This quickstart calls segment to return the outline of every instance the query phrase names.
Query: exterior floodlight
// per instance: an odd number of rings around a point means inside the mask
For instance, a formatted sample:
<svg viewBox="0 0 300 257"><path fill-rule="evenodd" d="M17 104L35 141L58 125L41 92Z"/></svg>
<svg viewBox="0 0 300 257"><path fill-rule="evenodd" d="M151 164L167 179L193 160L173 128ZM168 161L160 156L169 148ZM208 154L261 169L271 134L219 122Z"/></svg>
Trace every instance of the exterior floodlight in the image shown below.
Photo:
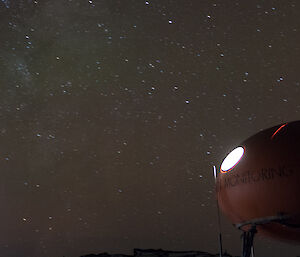
<svg viewBox="0 0 300 257"><path fill-rule="evenodd" d="M245 233L251 233L252 237L247 238L252 242L254 233L279 239L292 241L300 243L300 131L300 121L285 123L262 131L247 139L231 152L227 156L222 163L220 168L220 172L217 177L216 186L217 199L220 208L223 212L232 222L237 227Z"/></svg>
<svg viewBox="0 0 300 257"><path fill-rule="evenodd" d="M244 153L244 148L242 147L237 147L227 155L227 156L223 161L221 167L221 172L227 172L233 168L239 162L242 157Z"/></svg>

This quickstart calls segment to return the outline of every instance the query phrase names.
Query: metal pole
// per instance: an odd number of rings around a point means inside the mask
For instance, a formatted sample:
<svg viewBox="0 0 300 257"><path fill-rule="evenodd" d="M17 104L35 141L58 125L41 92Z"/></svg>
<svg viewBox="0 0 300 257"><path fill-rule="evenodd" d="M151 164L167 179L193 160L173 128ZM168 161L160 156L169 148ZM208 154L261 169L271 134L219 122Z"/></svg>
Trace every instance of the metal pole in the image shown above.
<svg viewBox="0 0 300 257"><path fill-rule="evenodd" d="M251 256L254 257L255 257L254 252L254 246L252 244L251 251Z"/></svg>
<svg viewBox="0 0 300 257"><path fill-rule="evenodd" d="M218 198L216 199L217 203L217 209L218 221L219 237L219 252L220 250L219 255L221 257L223 257L223 253L222 240L221 223L220 215L220 211L218 202ZM213 169L215 181L216 184L217 174L216 166L213 166Z"/></svg>

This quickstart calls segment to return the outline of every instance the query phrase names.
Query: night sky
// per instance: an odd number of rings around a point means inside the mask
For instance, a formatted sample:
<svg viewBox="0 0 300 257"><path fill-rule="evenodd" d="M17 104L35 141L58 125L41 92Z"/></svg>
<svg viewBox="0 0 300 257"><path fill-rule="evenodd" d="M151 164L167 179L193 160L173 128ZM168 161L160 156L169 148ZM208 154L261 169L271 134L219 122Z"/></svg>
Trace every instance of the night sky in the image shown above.
<svg viewBox="0 0 300 257"><path fill-rule="evenodd" d="M300 2L285 0L278 1L138 0L0 0L0 175L0 256L7 257L25 256L32 257L77 257L83 254L105 252L131 254L133 248L162 248L168 250L198 250L218 253L218 235L217 214L212 166L219 165L228 152L245 139L260 130L288 121L300 119ZM300 254L300 247L256 238L256 256L293 257ZM241 244L240 233L223 217L222 226L225 250L233 254L240 254Z"/></svg>

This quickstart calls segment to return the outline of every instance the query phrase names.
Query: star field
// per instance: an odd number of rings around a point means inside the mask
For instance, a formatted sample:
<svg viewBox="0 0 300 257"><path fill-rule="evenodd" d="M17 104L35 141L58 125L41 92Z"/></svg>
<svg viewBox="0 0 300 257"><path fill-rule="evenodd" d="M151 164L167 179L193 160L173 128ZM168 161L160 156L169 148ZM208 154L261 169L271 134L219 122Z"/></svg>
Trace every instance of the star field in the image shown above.
<svg viewBox="0 0 300 257"><path fill-rule="evenodd" d="M0 204L3 208L0 214L2 233L0 237L0 256L62 256L75 257L92 252L131 253L133 248L161 248L169 250L198 250L218 252L218 235L217 214L212 166L219 165L225 155L244 139L262 129L287 121L298 120L300 111L299 40L299 3L295 1L177 1L173 0L125 1L68 0L61 1L1 0L0 5L0 174ZM293 257L300 253L300 248L260 238L256 243L257 254L276 257ZM224 217L222 226L225 247L231 254L240 254L240 235Z"/></svg>

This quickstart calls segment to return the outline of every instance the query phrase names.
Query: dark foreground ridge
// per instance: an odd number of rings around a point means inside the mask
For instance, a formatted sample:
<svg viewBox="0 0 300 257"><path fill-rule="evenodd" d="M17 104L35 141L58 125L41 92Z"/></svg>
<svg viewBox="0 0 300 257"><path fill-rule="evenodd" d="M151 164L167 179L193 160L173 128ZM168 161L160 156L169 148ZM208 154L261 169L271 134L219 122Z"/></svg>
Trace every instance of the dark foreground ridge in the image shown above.
<svg viewBox="0 0 300 257"><path fill-rule="evenodd" d="M90 254L82 256L80 257L218 257L221 255L217 254L211 254L206 252L198 251L168 251L160 249L154 250L156 249L134 249L134 255L114 254L103 253L97 254ZM225 253L223 253L223 257L235 257Z"/></svg>

